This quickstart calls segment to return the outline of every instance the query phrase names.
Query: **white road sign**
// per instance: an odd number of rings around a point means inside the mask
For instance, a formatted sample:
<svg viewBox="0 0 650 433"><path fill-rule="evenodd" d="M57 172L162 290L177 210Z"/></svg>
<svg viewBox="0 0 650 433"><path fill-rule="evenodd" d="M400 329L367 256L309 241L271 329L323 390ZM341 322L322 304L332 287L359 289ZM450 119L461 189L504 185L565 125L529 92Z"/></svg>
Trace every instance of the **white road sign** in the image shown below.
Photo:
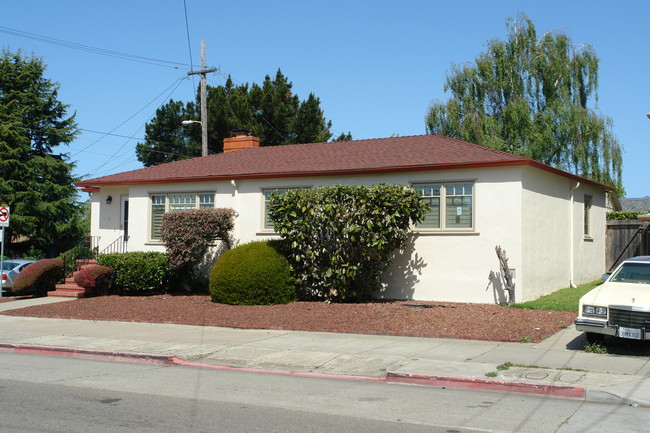
<svg viewBox="0 0 650 433"><path fill-rule="evenodd" d="M9 227L10 213L10 208L7 206L3 206L1 207L0 208L0 227Z"/></svg>

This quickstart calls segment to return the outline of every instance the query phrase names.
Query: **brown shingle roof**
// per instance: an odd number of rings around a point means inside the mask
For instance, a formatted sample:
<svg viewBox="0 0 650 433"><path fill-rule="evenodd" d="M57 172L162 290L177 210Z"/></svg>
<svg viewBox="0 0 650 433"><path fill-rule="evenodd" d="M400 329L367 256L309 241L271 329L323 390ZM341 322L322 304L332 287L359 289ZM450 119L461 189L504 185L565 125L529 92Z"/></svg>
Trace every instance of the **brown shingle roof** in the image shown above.
<svg viewBox="0 0 650 433"><path fill-rule="evenodd" d="M110 185L121 185L190 182L210 180L257 178L272 178L394 172L511 165L536 165L553 171L558 171L526 158L463 141L439 135L414 136L335 142L289 145L253 148L179 161L77 182L76 186L89 188ZM560 171L563 175L574 176Z"/></svg>

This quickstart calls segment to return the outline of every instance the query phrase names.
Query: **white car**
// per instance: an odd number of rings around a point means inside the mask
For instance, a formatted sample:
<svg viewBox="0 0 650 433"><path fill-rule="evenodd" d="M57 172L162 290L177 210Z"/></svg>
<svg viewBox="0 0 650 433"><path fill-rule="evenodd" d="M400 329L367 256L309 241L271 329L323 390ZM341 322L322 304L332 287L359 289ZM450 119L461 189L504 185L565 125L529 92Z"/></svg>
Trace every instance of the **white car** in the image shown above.
<svg viewBox="0 0 650 433"><path fill-rule="evenodd" d="M579 316L575 321L576 329L585 332L589 344L601 342L605 335L626 339L643 340L650 340L650 256L641 256L624 260L607 279L604 283L584 295L579 302Z"/></svg>
<svg viewBox="0 0 650 433"><path fill-rule="evenodd" d="M28 265L34 262L33 260L11 259L7 259L2 262L1 287L3 291L10 291L13 286L13 282L19 273L21 271Z"/></svg>

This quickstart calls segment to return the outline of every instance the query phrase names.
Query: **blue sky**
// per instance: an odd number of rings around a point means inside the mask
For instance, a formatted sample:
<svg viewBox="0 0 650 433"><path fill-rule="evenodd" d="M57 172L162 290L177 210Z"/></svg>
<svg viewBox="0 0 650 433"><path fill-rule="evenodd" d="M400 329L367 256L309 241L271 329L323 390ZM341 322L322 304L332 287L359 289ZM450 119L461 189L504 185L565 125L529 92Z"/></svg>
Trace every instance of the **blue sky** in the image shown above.
<svg viewBox="0 0 650 433"><path fill-rule="evenodd" d="M592 44L600 58L599 102L591 106L614 121L614 131L625 150L623 179L628 198L650 196L648 177L650 126L646 113L650 112L648 33L650 4L647 0L611 1L422 1L270 1L239 0L235 2L186 0L189 42L183 0L113 0L109 2L36 0L25 2L4 2L0 19L0 27L106 50L186 64L200 64L200 40L206 40L208 66L218 67L221 72L209 75L208 84L221 85L229 74L238 83L262 82L265 75L273 76L279 67L293 84L295 92L304 100L311 91L318 97L335 134L350 131L355 139L425 134L424 118L431 101L448 97L442 88L451 65L473 61L486 47L488 40L506 38L505 19L523 11L532 19L539 34L558 29L568 34L575 44ZM155 114L155 110L170 99L192 101L200 80L188 78L186 65L135 62L0 32L1 47L42 57L47 66L46 77L60 83L59 98L77 112L77 121L83 133L67 150L77 165L76 174L93 177L140 168L133 148L144 136L144 125Z"/></svg>

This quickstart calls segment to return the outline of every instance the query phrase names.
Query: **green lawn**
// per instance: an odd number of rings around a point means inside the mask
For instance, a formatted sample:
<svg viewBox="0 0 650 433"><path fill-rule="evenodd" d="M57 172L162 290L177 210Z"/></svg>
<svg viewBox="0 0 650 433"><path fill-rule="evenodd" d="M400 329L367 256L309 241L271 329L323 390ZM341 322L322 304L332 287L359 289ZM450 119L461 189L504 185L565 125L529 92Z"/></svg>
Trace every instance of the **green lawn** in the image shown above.
<svg viewBox="0 0 650 433"><path fill-rule="evenodd" d="M526 302L513 305L514 308L526 308L540 310L553 310L578 312L578 304L579 300L584 294L603 283L603 281L600 280L579 286L575 288L568 288L562 289L533 301Z"/></svg>

